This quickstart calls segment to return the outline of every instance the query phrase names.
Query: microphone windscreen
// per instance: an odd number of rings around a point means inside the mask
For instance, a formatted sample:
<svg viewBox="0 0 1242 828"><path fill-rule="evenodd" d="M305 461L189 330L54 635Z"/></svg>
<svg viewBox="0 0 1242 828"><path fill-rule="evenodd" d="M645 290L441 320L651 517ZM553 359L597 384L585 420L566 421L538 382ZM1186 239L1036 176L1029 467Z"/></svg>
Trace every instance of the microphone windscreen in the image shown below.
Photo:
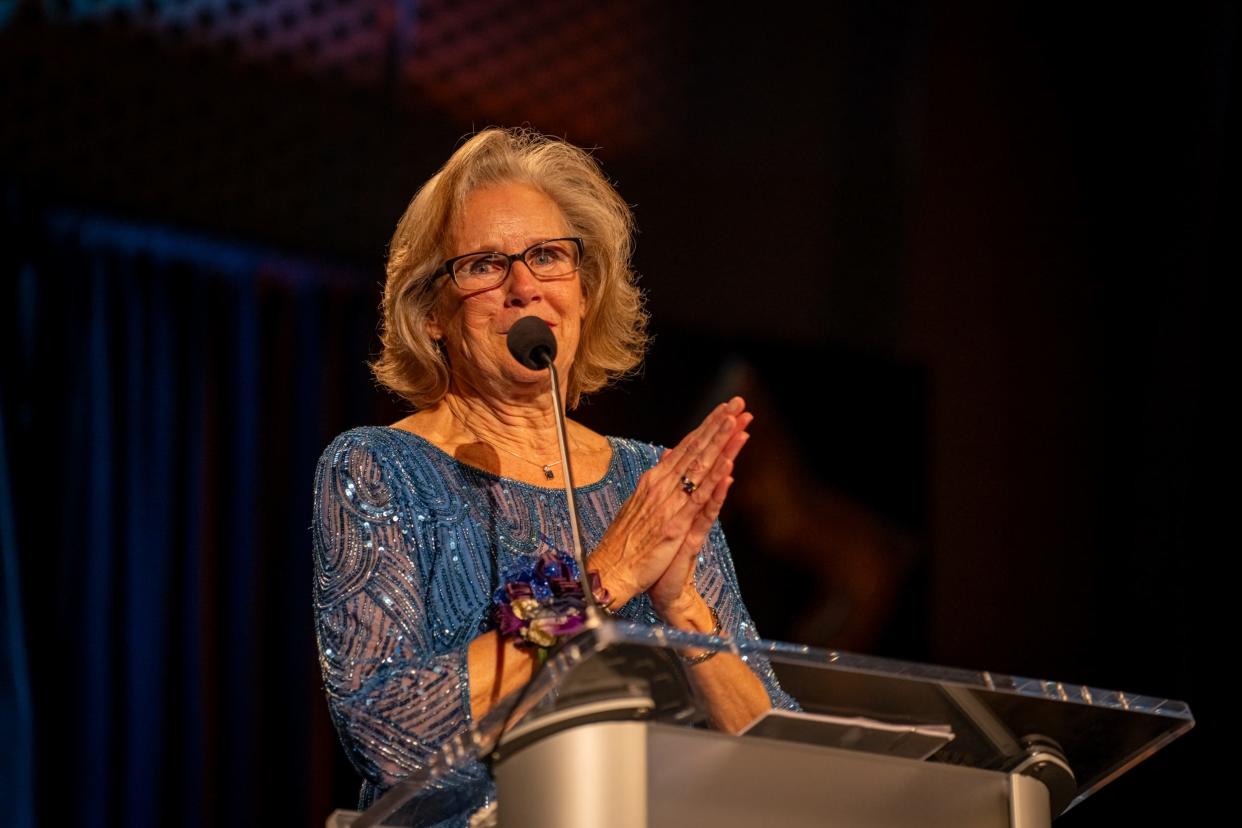
<svg viewBox="0 0 1242 828"><path fill-rule="evenodd" d="M555 359L557 352L556 340L548 324L534 315L520 318L510 329L507 336L507 346L512 356L523 365L533 370L540 370L545 368Z"/></svg>

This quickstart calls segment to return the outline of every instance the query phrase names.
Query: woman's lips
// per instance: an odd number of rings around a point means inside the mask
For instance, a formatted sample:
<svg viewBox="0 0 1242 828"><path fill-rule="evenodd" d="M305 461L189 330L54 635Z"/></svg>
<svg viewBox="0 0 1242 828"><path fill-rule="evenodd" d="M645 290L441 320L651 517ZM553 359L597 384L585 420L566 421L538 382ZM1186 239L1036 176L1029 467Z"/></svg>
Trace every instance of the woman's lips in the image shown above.
<svg viewBox="0 0 1242 828"><path fill-rule="evenodd" d="M542 320L550 328L557 328L557 323L546 320L541 317L534 317ZM520 317L511 324L510 328L520 320L529 317ZM500 335L507 336L509 329L500 332Z"/></svg>

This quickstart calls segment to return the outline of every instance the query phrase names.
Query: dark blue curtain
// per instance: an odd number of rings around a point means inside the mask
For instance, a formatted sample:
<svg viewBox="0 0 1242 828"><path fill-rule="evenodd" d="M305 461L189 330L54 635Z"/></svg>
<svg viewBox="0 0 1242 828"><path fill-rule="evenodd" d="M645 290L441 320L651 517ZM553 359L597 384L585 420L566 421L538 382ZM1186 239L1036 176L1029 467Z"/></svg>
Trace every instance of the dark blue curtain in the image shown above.
<svg viewBox="0 0 1242 828"><path fill-rule="evenodd" d="M0 640L0 745L6 746L0 753L0 803L8 803L10 824L17 828L31 828L33 824L33 721L30 680L26 648L16 533L16 517L9 471L6 426L5 388L0 385L0 626L3 630Z"/></svg>
<svg viewBox="0 0 1242 828"><path fill-rule="evenodd" d="M317 825L340 800L339 759L322 700L311 628L309 535L312 470L320 450L346 424L376 421L392 406L371 387L364 365L374 326L378 276L162 228L31 206L9 192L5 209L3 386L0 390L0 597L4 628L0 680L6 816L20 824L216 825L226 822Z"/></svg>

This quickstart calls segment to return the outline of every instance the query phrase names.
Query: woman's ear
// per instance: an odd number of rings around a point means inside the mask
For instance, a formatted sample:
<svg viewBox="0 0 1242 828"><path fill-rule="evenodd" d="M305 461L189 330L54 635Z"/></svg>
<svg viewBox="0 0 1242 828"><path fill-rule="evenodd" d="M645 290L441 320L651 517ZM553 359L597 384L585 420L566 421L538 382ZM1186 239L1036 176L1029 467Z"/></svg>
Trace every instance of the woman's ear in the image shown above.
<svg viewBox="0 0 1242 828"><path fill-rule="evenodd" d="M445 338L443 329L434 316L432 316L427 319L426 328L428 333L433 341L442 342Z"/></svg>

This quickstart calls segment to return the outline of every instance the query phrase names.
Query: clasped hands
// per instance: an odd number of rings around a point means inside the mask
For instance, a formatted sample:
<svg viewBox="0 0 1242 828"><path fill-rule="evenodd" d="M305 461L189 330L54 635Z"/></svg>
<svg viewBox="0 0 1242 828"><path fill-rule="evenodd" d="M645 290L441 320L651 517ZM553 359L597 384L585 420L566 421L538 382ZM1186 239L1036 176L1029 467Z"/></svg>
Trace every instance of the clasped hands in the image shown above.
<svg viewBox="0 0 1242 828"><path fill-rule="evenodd" d="M718 406L674 448L665 451L657 464L641 476L636 488L589 557L588 566L597 571L617 607L646 591L656 612L668 623L685 628L702 627L702 619L708 616L706 605L693 582L697 555L720 512L733 479L733 462L750 435L745 431L753 419L739 396Z"/></svg>

